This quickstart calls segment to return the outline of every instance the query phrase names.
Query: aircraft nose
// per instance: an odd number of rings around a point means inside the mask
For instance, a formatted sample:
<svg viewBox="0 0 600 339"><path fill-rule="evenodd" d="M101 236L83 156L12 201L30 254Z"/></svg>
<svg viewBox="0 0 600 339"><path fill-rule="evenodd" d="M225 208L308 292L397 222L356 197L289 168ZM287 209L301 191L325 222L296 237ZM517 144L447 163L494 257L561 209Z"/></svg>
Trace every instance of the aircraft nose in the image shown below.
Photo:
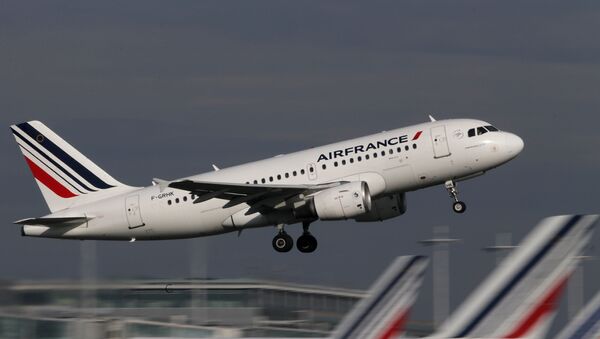
<svg viewBox="0 0 600 339"><path fill-rule="evenodd" d="M518 136L514 134L510 133L506 133L506 147L508 152L512 157L516 156L523 150L524 146L524 141Z"/></svg>

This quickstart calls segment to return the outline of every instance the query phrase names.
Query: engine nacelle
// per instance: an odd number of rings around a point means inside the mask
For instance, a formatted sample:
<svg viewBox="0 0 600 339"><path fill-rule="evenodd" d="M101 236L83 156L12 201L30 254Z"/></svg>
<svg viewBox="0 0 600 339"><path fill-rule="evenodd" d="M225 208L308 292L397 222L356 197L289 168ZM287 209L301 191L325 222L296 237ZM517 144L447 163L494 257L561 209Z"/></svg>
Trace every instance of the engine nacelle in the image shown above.
<svg viewBox="0 0 600 339"><path fill-rule="evenodd" d="M383 196L372 201L372 209L367 213L360 215L355 218L356 221L361 222L381 221L399 216L406 212L406 201L405 193L397 194Z"/></svg>
<svg viewBox="0 0 600 339"><path fill-rule="evenodd" d="M354 218L358 216L369 212L371 208L371 196L367 184L361 181L357 181L344 184L321 191L313 196L302 206L294 210L295 218L303 219L318 218L322 220L340 220Z"/></svg>

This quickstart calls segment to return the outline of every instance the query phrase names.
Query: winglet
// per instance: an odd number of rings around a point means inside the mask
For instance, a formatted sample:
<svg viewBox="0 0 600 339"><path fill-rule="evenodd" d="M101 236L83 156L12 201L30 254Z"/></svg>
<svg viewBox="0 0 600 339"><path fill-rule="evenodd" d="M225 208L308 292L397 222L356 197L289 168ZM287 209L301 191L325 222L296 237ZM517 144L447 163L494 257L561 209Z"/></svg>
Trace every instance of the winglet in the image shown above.
<svg viewBox="0 0 600 339"><path fill-rule="evenodd" d="M214 171L218 171L221 169L214 164L212 164L212 166L214 170Z"/></svg>
<svg viewBox="0 0 600 339"><path fill-rule="evenodd" d="M431 115L428 116L431 122L435 122L437 120Z"/></svg>
<svg viewBox="0 0 600 339"><path fill-rule="evenodd" d="M170 181L162 179L157 178L153 178L152 181L153 185L158 185L161 193L165 188L167 188L170 182Z"/></svg>

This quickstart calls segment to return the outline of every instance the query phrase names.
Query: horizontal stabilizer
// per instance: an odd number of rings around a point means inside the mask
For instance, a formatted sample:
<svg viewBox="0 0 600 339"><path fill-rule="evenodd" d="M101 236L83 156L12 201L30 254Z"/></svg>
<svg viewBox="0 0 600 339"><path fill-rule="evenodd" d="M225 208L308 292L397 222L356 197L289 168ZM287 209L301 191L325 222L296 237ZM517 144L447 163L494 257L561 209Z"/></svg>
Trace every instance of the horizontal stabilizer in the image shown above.
<svg viewBox="0 0 600 339"><path fill-rule="evenodd" d="M27 225L33 225L56 226L64 226L69 225L80 224L86 222L92 218L81 216L77 216L75 217L50 217L32 218L28 218L15 221L14 224Z"/></svg>

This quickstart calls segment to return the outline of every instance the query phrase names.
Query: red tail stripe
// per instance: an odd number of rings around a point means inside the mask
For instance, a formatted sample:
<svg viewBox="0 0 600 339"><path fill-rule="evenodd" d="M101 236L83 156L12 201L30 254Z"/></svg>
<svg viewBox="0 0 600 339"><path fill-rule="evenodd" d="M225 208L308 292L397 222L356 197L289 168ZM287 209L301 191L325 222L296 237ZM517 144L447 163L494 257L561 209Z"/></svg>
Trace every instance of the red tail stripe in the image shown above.
<svg viewBox="0 0 600 339"><path fill-rule="evenodd" d="M381 336L378 337L381 339L386 339L395 338L404 328L404 326L408 317L409 310L404 310L400 314L391 325L387 328L385 332L383 332Z"/></svg>
<svg viewBox="0 0 600 339"><path fill-rule="evenodd" d="M412 141L416 140L421 136L422 132L423 131L418 131L414 136L412 140L414 140Z"/></svg>
<svg viewBox="0 0 600 339"><path fill-rule="evenodd" d="M555 309L559 298L568 280L568 276L560 281L546 296L528 316L519 325L515 330L504 338L518 338L522 337L543 317Z"/></svg>
<svg viewBox="0 0 600 339"><path fill-rule="evenodd" d="M27 163L29 167L35 178L41 182L47 187L51 190L57 195L63 198L71 198L77 196L48 174L44 170L38 166L32 161L29 158L25 157Z"/></svg>

